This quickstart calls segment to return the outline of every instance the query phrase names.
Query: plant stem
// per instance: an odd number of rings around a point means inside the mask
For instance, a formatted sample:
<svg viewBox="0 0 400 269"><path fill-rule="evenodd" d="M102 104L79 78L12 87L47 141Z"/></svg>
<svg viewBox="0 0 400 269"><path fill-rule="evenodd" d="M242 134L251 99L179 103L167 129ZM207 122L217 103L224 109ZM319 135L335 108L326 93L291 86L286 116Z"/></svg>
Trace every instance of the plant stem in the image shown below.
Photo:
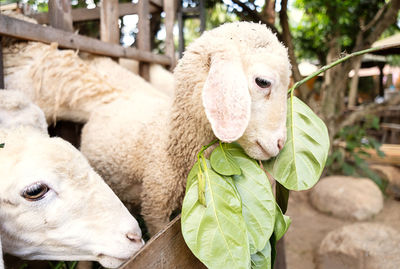
<svg viewBox="0 0 400 269"><path fill-rule="evenodd" d="M400 46L400 44L394 44L390 45L375 47L355 52L345 56L329 64L324 66L310 75L303 79L297 82L290 88L288 92L291 94L291 98L293 95L293 91L298 87L314 77L337 65L346 61L351 58L362 55L368 53L380 50L389 48L398 47Z"/></svg>
<svg viewBox="0 0 400 269"><path fill-rule="evenodd" d="M199 161L201 155L203 155L203 152L209 148L211 146L219 141L220 140L216 139L214 140L207 145L203 146L202 147L198 154L197 155Z"/></svg>

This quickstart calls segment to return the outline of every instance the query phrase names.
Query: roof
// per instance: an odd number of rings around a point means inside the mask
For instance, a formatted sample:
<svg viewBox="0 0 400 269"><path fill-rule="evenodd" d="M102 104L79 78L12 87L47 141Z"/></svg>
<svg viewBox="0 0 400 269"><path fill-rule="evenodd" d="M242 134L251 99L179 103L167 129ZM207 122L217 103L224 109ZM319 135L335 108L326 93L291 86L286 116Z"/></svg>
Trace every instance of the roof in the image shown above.
<svg viewBox="0 0 400 269"><path fill-rule="evenodd" d="M385 55L396 54L400 54L400 33L393 35L383 39L377 41L372 44L372 47L386 46L391 45L398 44L398 46L394 48L387 49L379 51L373 52L373 54Z"/></svg>

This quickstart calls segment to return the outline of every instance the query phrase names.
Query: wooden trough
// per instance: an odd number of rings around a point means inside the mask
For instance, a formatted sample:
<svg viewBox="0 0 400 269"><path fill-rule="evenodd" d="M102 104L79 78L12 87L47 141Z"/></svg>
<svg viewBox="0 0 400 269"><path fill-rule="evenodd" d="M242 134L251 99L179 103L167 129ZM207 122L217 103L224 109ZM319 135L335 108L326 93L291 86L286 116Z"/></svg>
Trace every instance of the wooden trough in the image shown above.
<svg viewBox="0 0 400 269"><path fill-rule="evenodd" d="M121 267L121 269L140 269L144 268L159 269L202 269L206 268L191 252L184 241L181 231L181 220L180 216L178 216L173 220L161 231L150 239L142 249Z"/></svg>

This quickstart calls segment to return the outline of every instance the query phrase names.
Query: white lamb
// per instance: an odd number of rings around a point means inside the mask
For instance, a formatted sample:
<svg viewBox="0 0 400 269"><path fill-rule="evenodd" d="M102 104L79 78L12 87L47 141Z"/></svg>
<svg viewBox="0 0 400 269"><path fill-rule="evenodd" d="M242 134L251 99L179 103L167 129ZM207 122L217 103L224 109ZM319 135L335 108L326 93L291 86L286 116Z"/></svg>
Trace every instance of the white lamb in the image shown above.
<svg viewBox="0 0 400 269"><path fill-rule="evenodd" d="M137 222L130 214L118 198L90 166L84 156L69 143L59 138L50 138L45 128L44 115L40 109L28 101L27 97L16 91L0 90L0 149L0 232L2 251L29 260L91 260L100 262L103 266L115 268L119 266L143 246L140 229ZM23 116L17 116L18 110ZM4 268L1 259L0 268Z"/></svg>
<svg viewBox="0 0 400 269"><path fill-rule="evenodd" d="M161 229L169 220L171 212L180 207L184 193L185 180L189 170L196 160L196 155L202 146L217 138L226 142L237 141L251 157L264 160L277 155L286 140L286 103L290 72L290 65L286 49L265 25L241 22L227 24L205 33L188 48L175 70L176 93L174 103L136 91L129 100L117 100L96 110L91 116L82 133L81 149L90 162L122 200L141 208L141 212L152 234Z"/></svg>
<svg viewBox="0 0 400 269"><path fill-rule="evenodd" d="M157 89L163 92L172 98L174 95L174 79L173 74L162 66L158 64L150 64L149 77L149 81L152 86ZM119 64L123 67L137 75L139 74L139 62L135 60L123 58L119 58Z"/></svg>
<svg viewBox="0 0 400 269"><path fill-rule="evenodd" d="M128 98L132 91L139 89L151 93L154 97L161 98L167 96L154 88L139 76L132 73L106 57L83 56L84 62L74 50L59 50L56 44L49 45L38 42L21 42L9 46L3 49L4 61L5 85L7 89L17 89L23 92L43 110L49 123L58 120L69 120L77 122L86 122L93 111L102 105L107 104L119 98Z"/></svg>

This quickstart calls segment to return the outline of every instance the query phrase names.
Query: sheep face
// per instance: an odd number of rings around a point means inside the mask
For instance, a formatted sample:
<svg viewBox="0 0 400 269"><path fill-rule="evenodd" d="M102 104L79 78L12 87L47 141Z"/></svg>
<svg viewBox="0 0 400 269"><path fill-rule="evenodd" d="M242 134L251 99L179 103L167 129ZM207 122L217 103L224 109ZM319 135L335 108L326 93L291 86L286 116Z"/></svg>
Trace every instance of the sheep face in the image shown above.
<svg viewBox="0 0 400 269"><path fill-rule="evenodd" d="M92 169L82 154L66 142L58 138L49 138L45 136L20 134L5 140L4 148L0 149L0 217L0 232L2 239L3 251L25 259L68 260L90 260L99 261L103 266L111 268L118 267L142 247L141 232L137 222L130 214L117 197L98 175Z"/></svg>
<svg viewBox="0 0 400 269"><path fill-rule="evenodd" d="M189 51L199 54L199 47L204 50L204 54L208 55L208 62L202 66L209 66L208 73L202 91L202 100L206 116L216 137L225 142L231 142L236 141L243 147L247 154L256 159L265 160L277 155L284 145L286 138L286 124L287 94L290 72L290 66L286 50L269 29L262 25L242 22L224 25L205 34L203 39ZM210 44L210 40L214 41L214 45L203 44L205 39Z"/></svg>
<svg viewBox="0 0 400 269"><path fill-rule="evenodd" d="M287 102L287 93L288 85L285 81L284 72L280 72L279 68L272 68L269 62L279 63L279 56L260 51L259 53L255 53L243 59L247 81L248 90L251 97L251 116L244 134L238 139L238 143L242 146L248 155L256 159L263 160L276 156L283 147L286 140L286 124Z"/></svg>

